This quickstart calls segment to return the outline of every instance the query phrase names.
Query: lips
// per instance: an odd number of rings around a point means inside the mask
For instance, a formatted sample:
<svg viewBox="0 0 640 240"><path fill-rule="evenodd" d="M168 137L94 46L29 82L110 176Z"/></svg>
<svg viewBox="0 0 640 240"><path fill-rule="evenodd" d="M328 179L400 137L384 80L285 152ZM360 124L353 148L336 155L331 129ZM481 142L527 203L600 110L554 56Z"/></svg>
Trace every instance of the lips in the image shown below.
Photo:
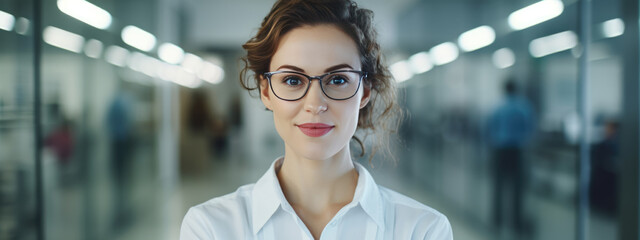
<svg viewBox="0 0 640 240"><path fill-rule="evenodd" d="M321 123L304 123L306 124L295 125L306 135L312 137L318 137L322 136L326 134L334 128L335 126L325 124Z"/></svg>

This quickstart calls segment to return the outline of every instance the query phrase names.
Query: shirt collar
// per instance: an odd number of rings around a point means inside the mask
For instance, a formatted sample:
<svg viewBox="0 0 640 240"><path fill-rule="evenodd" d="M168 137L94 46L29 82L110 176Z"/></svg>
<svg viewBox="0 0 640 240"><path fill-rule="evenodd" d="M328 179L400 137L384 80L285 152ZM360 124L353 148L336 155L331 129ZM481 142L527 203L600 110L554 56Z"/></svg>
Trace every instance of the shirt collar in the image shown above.
<svg viewBox="0 0 640 240"><path fill-rule="evenodd" d="M284 198L284 194L283 194L278 181L275 170L282 164L282 156L273 162L268 170L255 184L252 191L252 223L254 236L261 229L276 211Z"/></svg>
<svg viewBox="0 0 640 240"><path fill-rule="evenodd" d="M373 178L367 170L360 164L354 161L354 164L359 174L358 181L355 193L353 202L359 203L365 212L372 218L379 228L383 229L385 225L384 224L384 208L382 199L381 194L378 187Z"/></svg>
<svg viewBox="0 0 640 240"><path fill-rule="evenodd" d="M276 175L276 169L281 166L283 159L282 156L273 162L268 170L256 183L252 191L252 221L253 233L257 234L260 230L268 221L281 205L288 205L285 198ZM354 162L355 167L359 174L357 185L355 191L353 201L349 204L359 204L366 213L372 218L379 228L384 228L383 204L379 189L377 185L370 174L361 164Z"/></svg>

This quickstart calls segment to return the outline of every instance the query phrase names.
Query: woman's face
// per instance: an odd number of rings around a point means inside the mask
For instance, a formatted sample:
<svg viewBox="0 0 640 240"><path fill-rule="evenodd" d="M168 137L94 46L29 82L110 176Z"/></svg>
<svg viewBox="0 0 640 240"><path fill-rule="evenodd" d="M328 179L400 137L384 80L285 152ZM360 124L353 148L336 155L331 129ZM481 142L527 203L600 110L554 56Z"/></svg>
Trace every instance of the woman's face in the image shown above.
<svg viewBox="0 0 640 240"><path fill-rule="evenodd" d="M304 97L295 101L287 101L277 98L269 87L267 80L262 78L261 85L261 99L266 107L272 110L276 129L285 142L286 149L299 157L317 160L322 160L330 158L339 152L348 150L348 144L357 127L359 110L369 102L370 90L364 82L359 87L355 96L346 100L333 100L324 95L321 89L319 81L311 81L311 86ZM318 76L330 71L341 70L362 70L359 53L355 42L347 35L334 25L325 24L321 25L299 27L290 31L281 38L277 49L271 60L269 72L283 70L301 72L310 76Z"/></svg>

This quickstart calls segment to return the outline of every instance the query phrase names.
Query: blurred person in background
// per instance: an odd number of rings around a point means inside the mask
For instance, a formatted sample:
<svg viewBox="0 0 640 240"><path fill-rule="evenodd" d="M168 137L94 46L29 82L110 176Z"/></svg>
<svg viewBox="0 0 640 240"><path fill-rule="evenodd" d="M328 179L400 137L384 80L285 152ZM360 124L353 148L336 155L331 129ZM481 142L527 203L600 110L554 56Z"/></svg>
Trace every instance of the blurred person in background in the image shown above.
<svg viewBox="0 0 640 240"><path fill-rule="evenodd" d="M70 117L65 114L62 107L59 103L50 103L46 105L48 117L55 121L51 129L44 139L44 145L45 149L50 150L51 156L55 157L57 168L59 172L57 181L63 186L70 186L74 184L75 179L79 173L78 168L78 162L74 161L75 147L76 146L75 131L76 127Z"/></svg>
<svg viewBox="0 0 640 240"><path fill-rule="evenodd" d="M59 179L63 185L68 185L73 183L77 171L73 171L74 169L71 163L75 148L74 133L72 123L68 118L63 118L60 123L52 132L48 134L44 141L44 146L50 149L56 158L61 170L61 179Z"/></svg>
<svg viewBox="0 0 640 240"><path fill-rule="evenodd" d="M128 226L131 217L129 205L129 195L128 191L130 182L131 172L130 165L131 155L133 148L133 122L131 109L133 102L129 95L121 90L115 96L108 109L107 118L107 126L110 138L111 158L111 172L115 183L114 206L114 218L113 227L117 230L121 230L122 227Z"/></svg>
<svg viewBox="0 0 640 240"><path fill-rule="evenodd" d="M494 111L489 120L488 132L489 142L492 148L494 172L494 222L496 230L500 231L504 222L504 213L510 210L512 214L508 214L515 230L519 233L523 233L524 228L523 215L523 196L527 172L526 171L523 156L523 149L527 143L531 135L534 128L533 111L527 99L520 95L518 91L515 79L510 78L505 81L503 88L505 96L503 103ZM504 206L503 201L505 197L510 200L510 204Z"/></svg>
<svg viewBox="0 0 640 240"><path fill-rule="evenodd" d="M618 156L619 142L619 125L617 121L613 120L607 120L603 125L603 138L591 147L591 162L592 164L589 195L590 195L590 200L594 209L601 211L611 216L615 216L618 196L617 186L618 188L619 166Z"/></svg>
<svg viewBox="0 0 640 240"><path fill-rule="evenodd" d="M364 149L360 140L354 136L356 130L368 131L381 130L381 135L397 129L396 116L398 112L394 82L381 60L381 54L372 21L373 13L369 10L360 8L351 0L280 0L275 3L269 14L265 17L257 34L242 46L247 50L246 66L241 75L241 84L248 90L258 90L263 103L273 114L276 130L285 143L284 156L273 161L270 168L256 183L243 186L233 193L213 199L191 208L185 216L181 227L181 239L452 239L452 230L447 218L437 211L414 200L376 184L367 169L352 160L349 143L353 138ZM375 136L381 141L385 136Z"/></svg>
<svg viewBox="0 0 640 240"><path fill-rule="evenodd" d="M50 106L51 112L53 112L53 116L54 116L60 119L60 123L47 135L44 141L44 145L52 150L59 164L66 166L70 161L73 154L74 146L74 137L72 125L71 120L65 116L61 112L60 107L58 104Z"/></svg>
<svg viewBox="0 0 640 240"><path fill-rule="evenodd" d="M212 156L212 148L217 136L222 130L217 127L216 120L212 113L212 109L206 94L201 90L197 90L192 93L186 115L187 115L185 130L181 131L180 169L182 173L196 174L208 169Z"/></svg>

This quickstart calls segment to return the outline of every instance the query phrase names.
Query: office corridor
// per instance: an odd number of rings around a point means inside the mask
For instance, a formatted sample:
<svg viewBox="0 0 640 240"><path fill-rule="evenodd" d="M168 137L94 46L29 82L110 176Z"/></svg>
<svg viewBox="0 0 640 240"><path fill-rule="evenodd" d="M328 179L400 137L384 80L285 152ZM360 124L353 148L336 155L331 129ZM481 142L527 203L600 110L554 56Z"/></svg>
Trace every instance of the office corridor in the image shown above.
<svg viewBox="0 0 640 240"><path fill-rule="evenodd" d="M363 140L366 154L362 158L356 141L350 141L352 158L370 171L376 182L442 212L450 220L455 240L640 239L640 151L640 80L640 0L461 0L439 1L413 0L355 0L357 6L371 10L383 67L388 68L389 84L398 88L393 100L404 113L396 132L385 138L374 134ZM0 3L0 240L178 239L182 220L190 207L235 191L241 185L255 183L285 150L284 138L275 126L274 111L267 108L257 91L247 91L240 81L247 49L242 47L256 32L276 0L138 0L7 0ZM379 151L369 164L370 149L379 140L389 140L390 156ZM318 95L321 102L343 101L325 91L330 82L325 80ZM365 73L352 67L343 78L369 82ZM259 73L277 96L271 84L274 69ZM285 98L292 104L309 95L299 89L300 99ZM301 73L294 76L318 75L336 72ZM366 133L359 128L355 136Z"/></svg>

